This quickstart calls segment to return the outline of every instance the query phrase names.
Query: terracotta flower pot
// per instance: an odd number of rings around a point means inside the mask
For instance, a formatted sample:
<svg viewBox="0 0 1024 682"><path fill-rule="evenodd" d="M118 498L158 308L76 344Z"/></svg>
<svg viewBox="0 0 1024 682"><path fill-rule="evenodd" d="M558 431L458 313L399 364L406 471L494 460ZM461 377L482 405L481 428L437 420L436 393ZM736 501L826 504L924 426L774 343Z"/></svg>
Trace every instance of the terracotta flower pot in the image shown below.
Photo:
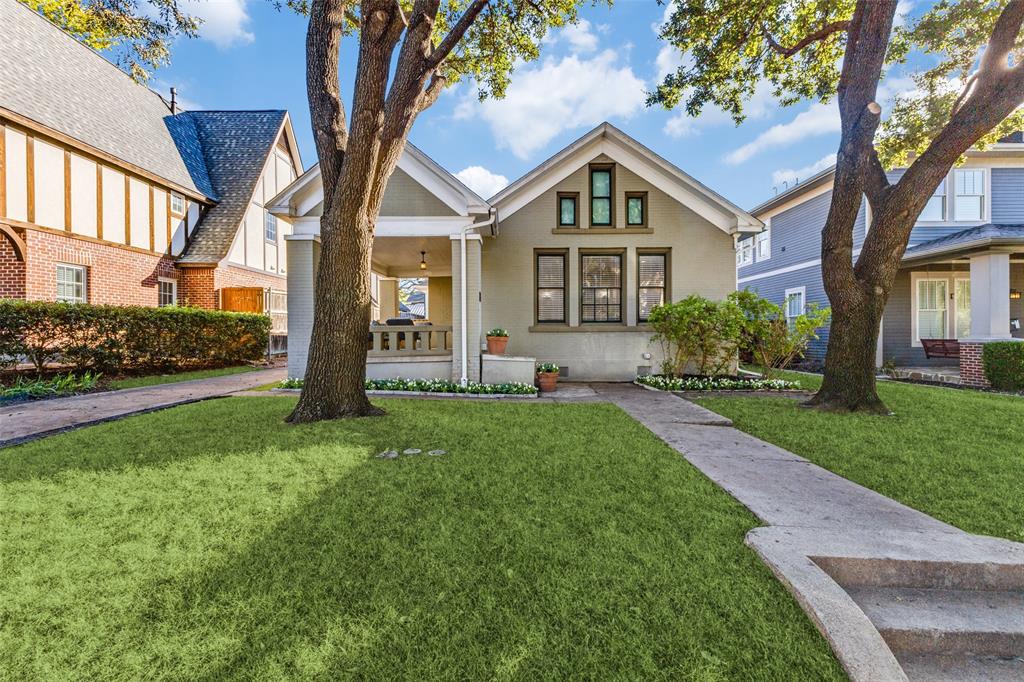
<svg viewBox="0 0 1024 682"><path fill-rule="evenodd" d="M505 353L509 337L505 336L486 336L487 342L488 353L494 355L502 355Z"/></svg>
<svg viewBox="0 0 1024 682"><path fill-rule="evenodd" d="M537 376L539 387L541 392L552 392L556 390L557 382L559 376L559 372L546 372L542 373L538 373Z"/></svg>

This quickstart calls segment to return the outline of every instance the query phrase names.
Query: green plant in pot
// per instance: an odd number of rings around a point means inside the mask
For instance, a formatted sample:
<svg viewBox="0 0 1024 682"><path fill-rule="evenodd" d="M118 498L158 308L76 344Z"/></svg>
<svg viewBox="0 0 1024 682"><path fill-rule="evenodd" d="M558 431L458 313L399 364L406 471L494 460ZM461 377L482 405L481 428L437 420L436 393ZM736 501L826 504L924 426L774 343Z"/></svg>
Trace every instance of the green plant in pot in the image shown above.
<svg viewBox="0 0 1024 682"><path fill-rule="evenodd" d="M537 378L539 387L541 392L550 392L555 391L560 370L559 366L553 363L542 363L537 366Z"/></svg>
<svg viewBox="0 0 1024 682"><path fill-rule="evenodd" d="M509 336L508 331L502 328L494 328L489 331L486 336L488 353L494 355L502 355L505 353Z"/></svg>

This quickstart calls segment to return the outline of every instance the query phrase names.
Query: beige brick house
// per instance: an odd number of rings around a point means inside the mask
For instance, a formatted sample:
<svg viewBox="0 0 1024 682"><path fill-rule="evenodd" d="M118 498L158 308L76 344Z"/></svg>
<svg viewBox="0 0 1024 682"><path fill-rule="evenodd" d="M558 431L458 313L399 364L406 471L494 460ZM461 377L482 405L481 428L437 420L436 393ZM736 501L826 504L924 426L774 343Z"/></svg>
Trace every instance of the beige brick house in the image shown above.
<svg viewBox="0 0 1024 682"><path fill-rule="evenodd" d="M738 236L761 231L760 222L610 124L603 123L485 202L411 144L388 186L374 240L372 262L376 323L369 330L368 377L386 377L532 381L535 362L556 362L571 380L628 380L659 367L659 350L645 321L654 305L695 293L719 300L735 290L735 241ZM294 224L294 234L288 237L290 376L304 375L319 246L319 219L322 195L319 173L314 168L271 202L270 211ZM426 319L413 326L397 324L396 285L408 277L427 277ZM484 351L486 330L497 326L509 330L510 340L506 356L491 356Z"/></svg>
<svg viewBox="0 0 1024 682"><path fill-rule="evenodd" d="M231 288L284 293L287 287L284 237L291 227L265 211L264 202L293 181L303 168L287 111L181 111L167 98L135 82L114 65L16 0L0 0L0 298L153 306L183 303L209 308L232 307L222 294Z"/></svg>

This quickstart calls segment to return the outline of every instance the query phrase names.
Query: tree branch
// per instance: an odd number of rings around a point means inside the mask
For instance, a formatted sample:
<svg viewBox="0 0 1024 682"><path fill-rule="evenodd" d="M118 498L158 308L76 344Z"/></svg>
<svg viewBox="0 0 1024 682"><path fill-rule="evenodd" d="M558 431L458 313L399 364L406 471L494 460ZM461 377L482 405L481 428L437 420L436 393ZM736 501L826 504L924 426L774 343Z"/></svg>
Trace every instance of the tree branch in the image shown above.
<svg viewBox="0 0 1024 682"><path fill-rule="evenodd" d="M435 73L428 84L420 101L417 113L421 113L434 104L447 85L447 77Z"/></svg>
<svg viewBox="0 0 1024 682"><path fill-rule="evenodd" d="M810 44L820 41L835 33L848 30L850 26L850 21L839 21L826 24L817 30L809 34L790 47L782 46L771 34L762 22L760 29L763 36L772 50L783 57L791 57Z"/></svg>
<svg viewBox="0 0 1024 682"><path fill-rule="evenodd" d="M488 4L490 0L474 0L441 42L428 58L428 68L435 69L458 44L480 13Z"/></svg>
<svg viewBox="0 0 1024 682"><path fill-rule="evenodd" d="M1003 10L997 20L990 38L982 56L979 68L979 74L998 74L1009 69L1008 56L1016 44L1024 18L1024 0L1011 0Z"/></svg>
<svg viewBox="0 0 1024 682"><path fill-rule="evenodd" d="M346 116L340 93L339 74L340 48L347 4L342 0L314 0L311 7L306 45L307 63L307 94L310 106L311 120L318 157L325 186L331 187L339 176L348 141Z"/></svg>
<svg viewBox="0 0 1024 682"><path fill-rule="evenodd" d="M875 206L879 205L891 187L888 177L880 160L876 149L871 145L867 162L865 178L865 192L868 198L870 204Z"/></svg>

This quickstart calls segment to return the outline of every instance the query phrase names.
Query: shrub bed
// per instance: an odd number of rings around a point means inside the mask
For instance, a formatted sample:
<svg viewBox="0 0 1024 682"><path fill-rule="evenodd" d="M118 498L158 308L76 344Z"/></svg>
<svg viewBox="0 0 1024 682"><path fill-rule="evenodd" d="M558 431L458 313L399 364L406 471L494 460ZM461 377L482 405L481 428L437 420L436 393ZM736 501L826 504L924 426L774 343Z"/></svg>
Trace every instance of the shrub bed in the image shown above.
<svg viewBox="0 0 1024 682"><path fill-rule="evenodd" d="M983 369L986 377L993 388L1006 391L1024 391L1024 342L1007 341L986 343L983 347L982 356Z"/></svg>
<svg viewBox="0 0 1024 682"><path fill-rule="evenodd" d="M464 388L460 383L441 379L367 379L365 383L366 391L385 391L439 393L476 394L532 395L537 393L537 388L530 384L514 382L495 384L469 382ZM303 385L303 379L286 379L280 383L280 388L291 389L300 389Z"/></svg>
<svg viewBox="0 0 1024 682"><path fill-rule="evenodd" d="M780 379L749 378L720 376L693 376L671 377L663 375L647 375L637 377L636 382L642 385L664 391L714 391L747 390L778 391L800 389L799 382Z"/></svg>
<svg viewBox="0 0 1024 682"><path fill-rule="evenodd" d="M33 400L72 395L89 392L96 389L101 375L88 371L79 376L72 373L45 378L35 378L19 377L12 385L0 388L0 401Z"/></svg>
<svg viewBox="0 0 1024 682"><path fill-rule="evenodd" d="M3 300L0 304L0 366L10 366L22 359L30 360L40 372L50 363L61 362L81 371L90 370L112 373L123 371L189 369L223 366L258 360L265 354L271 320L265 315L213 311L184 307L153 308L138 306L114 306L27 301Z"/></svg>

